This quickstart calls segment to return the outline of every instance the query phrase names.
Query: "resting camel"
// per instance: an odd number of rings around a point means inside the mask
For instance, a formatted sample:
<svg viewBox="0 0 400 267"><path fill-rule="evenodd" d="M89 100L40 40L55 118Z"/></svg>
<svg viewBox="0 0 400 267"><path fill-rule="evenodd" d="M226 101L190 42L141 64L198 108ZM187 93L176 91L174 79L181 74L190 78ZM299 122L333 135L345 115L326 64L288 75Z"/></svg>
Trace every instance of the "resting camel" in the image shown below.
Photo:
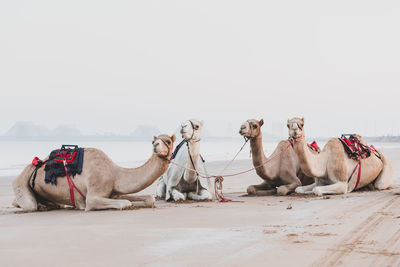
<svg viewBox="0 0 400 267"><path fill-rule="evenodd" d="M250 118L241 125L239 133L250 140L251 151L253 160L253 164L255 167L261 165L262 166L256 169L256 173L265 181L258 185L250 185L247 189L247 194L252 195L263 196L275 193L279 195L285 195L294 192L295 188L302 185L307 185L313 182L313 178L300 175L300 166L297 156L294 152L293 148L288 140L284 140L280 141L274 152L271 154L270 158L274 158L271 161L263 165L262 164L268 161L268 159L265 155L263 150L261 126L264 124L263 118L259 121Z"/></svg>
<svg viewBox="0 0 400 267"><path fill-rule="evenodd" d="M171 198L175 201L190 199L195 200L212 200L212 195L208 190L202 186L200 180L195 171L185 169L177 165L171 164L166 173L159 178L157 190L157 197L161 199L170 200ZM181 133L186 142L187 143L181 146L173 161L190 169L200 170L201 165L200 146L201 133L203 122L196 119L185 121L181 126Z"/></svg>
<svg viewBox="0 0 400 267"><path fill-rule="evenodd" d="M296 192L305 194L313 193L319 196L326 194L344 194L354 190L357 182L357 171L353 172L358 162L349 157L345 150L343 145L338 138L333 138L329 140L319 155L311 153L307 148L304 130L304 118L291 118L287 123L289 134L294 140L294 152L298 155L302 171L307 175L315 177L316 182L310 185L296 188ZM382 159L373 154L369 158L361 159L361 175L357 189L363 187L373 182L375 187L380 190L388 188L392 183L393 169L391 164L382 152L377 151Z"/></svg>
<svg viewBox="0 0 400 267"><path fill-rule="evenodd" d="M137 168L123 168L117 165L101 150L94 148L84 148L83 168L81 174L76 174L73 180L75 184L86 197L86 201L80 195L75 194L76 207L85 211L106 209L123 209L132 206L138 207L140 206L153 207L155 201L154 197L149 195L140 196L128 195L141 191L149 186L161 175L166 171L169 165L169 160L175 139L175 135L170 136L166 135L161 135L153 139L153 153L149 160L141 166ZM37 211L39 199L44 200L46 204L67 205L72 205L68 183L66 177L61 177L57 178L57 186L46 184L44 179L45 173L44 168L39 168L37 172L35 187L33 192L30 176L35 168L31 163L23 171L12 183L15 195L14 205L21 208L26 211Z"/></svg>

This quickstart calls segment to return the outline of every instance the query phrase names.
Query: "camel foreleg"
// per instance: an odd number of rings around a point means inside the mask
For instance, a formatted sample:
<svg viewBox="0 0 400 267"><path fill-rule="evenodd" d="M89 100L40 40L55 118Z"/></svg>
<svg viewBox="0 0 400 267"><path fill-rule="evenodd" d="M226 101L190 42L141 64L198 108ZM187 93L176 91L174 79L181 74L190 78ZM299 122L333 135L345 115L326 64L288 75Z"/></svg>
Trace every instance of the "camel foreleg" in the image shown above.
<svg viewBox="0 0 400 267"><path fill-rule="evenodd" d="M194 192L189 192L188 194L188 198L194 200L212 200L212 196L210 192L204 188L200 190L199 194L197 194Z"/></svg>
<svg viewBox="0 0 400 267"><path fill-rule="evenodd" d="M312 191L316 195L321 196L324 194L343 194L347 193L348 188L348 184L345 182L336 182L336 183L328 185L322 186L315 186Z"/></svg>
<svg viewBox="0 0 400 267"><path fill-rule="evenodd" d="M282 186L277 187L277 194L280 195L286 195L295 191L296 188L300 185L300 181L298 182L297 182L285 185L280 185Z"/></svg>
<svg viewBox="0 0 400 267"><path fill-rule="evenodd" d="M315 182L309 185L303 186L298 186L295 190L296 193L303 194L311 194L313 193L313 189L316 187L316 183Z"/></svg>
<svg viewBox="0 0 400 267"><path fill-rule="evenodd" d="M159 199L165 199L166 195L166 185L164 181L163 176L161 176L158 180L157 184L156 197Z"/></svg>
<svg viewBox="0 0 400 267"><path fill-rule="evenodd" d="M144 208L154 208L155 206L155 199L153 196L149 195L144 195L140 196L128 194L124 195L118 195L112 198L117 199L125 199L131 201L133 206L135 207Z"/></svg>
<svg viewBox="0 0 400 267"><path fill-rule="evenodd" d="M247 192L249 196L267 196L276 194L276 189L271 187L265 180L264 182L258 185L251 185L247 188Z"/></svg>
<svg viewBox="0 0 400 267"><path fill-rule="evenodd" d="M112 209L118 209L120 210L132 206L132 202L126 199L113 199L96 196L87 195L86 200L86 206L85 211L97 210Z"/></svg>
<svg viewBox="0 0 400 267"><path fill-rule="evenodd" d="M178 189L173 188L171 194L172 197L174 201L181 201L186 200L187 195L186 193L182 193L177 190Z"/></svg>

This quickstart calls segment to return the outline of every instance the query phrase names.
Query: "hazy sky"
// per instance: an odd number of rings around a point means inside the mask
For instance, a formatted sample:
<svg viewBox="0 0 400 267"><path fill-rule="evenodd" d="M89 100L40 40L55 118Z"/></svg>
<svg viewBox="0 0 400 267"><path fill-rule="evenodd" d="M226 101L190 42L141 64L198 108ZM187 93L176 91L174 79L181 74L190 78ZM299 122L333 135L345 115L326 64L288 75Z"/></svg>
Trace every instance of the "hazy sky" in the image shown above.
<svg viewBox="0 0 400 267"><path fill-rule="evenodd" d="M398 1L216 1L148 1L0 1L0 84L1 94L0 117L0 135L18 121L32 121L52 128L59 124L75 125L84 133L107 132L130 133L140 124L156 125L162 132L172 132L182 120L193 117L203 119L210 132L217 134L225 132L227 123L231 122L235 131L243 120L263 117L268 122L282 123L282 128L286 127L286 118L305 115L307 135L316 136L335 136L345 132L357 132L363 135L384 134L399 134L400 44L400 6Z"/></svg>

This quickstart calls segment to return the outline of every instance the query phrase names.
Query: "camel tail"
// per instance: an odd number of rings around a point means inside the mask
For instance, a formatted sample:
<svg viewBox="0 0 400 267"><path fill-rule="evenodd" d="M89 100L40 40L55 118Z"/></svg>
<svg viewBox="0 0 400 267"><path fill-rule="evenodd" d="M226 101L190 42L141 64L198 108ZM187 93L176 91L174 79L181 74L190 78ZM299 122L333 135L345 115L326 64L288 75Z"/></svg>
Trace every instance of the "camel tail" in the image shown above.
<svg viewBox="0 0 400 267"><path fill-rule="evenodd" d="M381 157L382 163L383 161L383 166L382 170L376 179L374 185L377 189L381 190L389 188L392 184L393 172L393 168L391 162L386 158L382 152L378 151Z"/></svg>
<svg viewBox="0 0 400 267"><path fill-rule="evenodd" d="M29 185L29 179L31 174L34 169L34 165L29 164L22 172L12 183L13 190L15 195L15 199L13 205L21 208L26 211L36 211L38 207L37 201L35 196L32 190Z"/></svg>

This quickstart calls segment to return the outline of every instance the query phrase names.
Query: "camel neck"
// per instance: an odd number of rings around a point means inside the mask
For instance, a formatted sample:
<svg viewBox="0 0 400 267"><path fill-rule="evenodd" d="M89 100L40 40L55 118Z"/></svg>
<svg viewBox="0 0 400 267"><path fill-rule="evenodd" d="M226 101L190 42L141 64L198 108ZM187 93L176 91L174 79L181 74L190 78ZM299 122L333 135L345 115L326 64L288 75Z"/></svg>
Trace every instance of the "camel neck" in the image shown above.
<svg viewBox="0 0 400 267"><path fill-rule="evenodd" d="M305 137L300 138L294 141L294 150L297 155L299 159L300 167L302 171L305 174L310 177L318 177L323 176L323 170L319 167L323 166L321 154L316 154L312 152L309 148L307 143Z"/></svg>
<svg viewBox="0 0 400 267"><path fill-rule="evenodd" d="M114 187L114 191L119 194L126 194L135 193L141 191L149 186L157 179L167 170L169 165L169 161L154 154L141 166L136 168L125 168L119 167L119 171Z"/></svg>
<svg viewBox="0 0 400 267"><path fill-rule="evenodd" d="M186 166L188 169L192 169L199 170L200 149L200 142L193 142L195 143L188 142L188 156ZM195 182L197 178L197 173L194 171L190 170L186 170L185 172L184 179L186 181L189 183Z"/></svg>
<svg viewBox="0 0 400 267"><path fill-rule="evenodd" d="M261 134L256 137L250 139L250 144L253 161L253 165L255 166L259 165L263 163L267 160L267 158L264 153L262 140L262 136Z"/></svg>

